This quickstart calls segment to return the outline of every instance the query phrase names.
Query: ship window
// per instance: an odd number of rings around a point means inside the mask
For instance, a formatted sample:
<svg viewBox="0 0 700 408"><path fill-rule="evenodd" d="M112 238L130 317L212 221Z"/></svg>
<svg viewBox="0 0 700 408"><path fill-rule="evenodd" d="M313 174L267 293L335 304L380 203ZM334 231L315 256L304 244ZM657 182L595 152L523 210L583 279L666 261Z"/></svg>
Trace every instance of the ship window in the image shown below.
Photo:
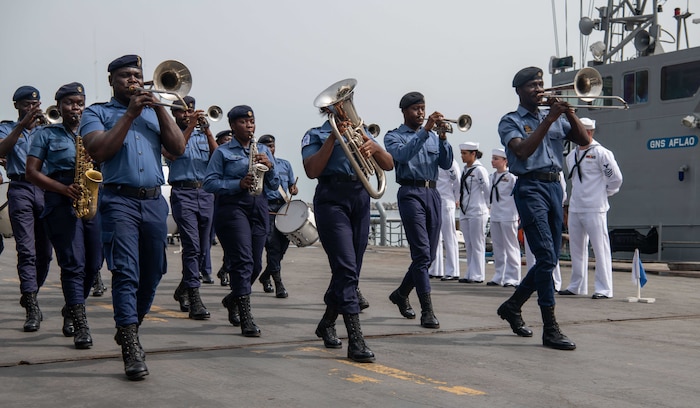
<svg viewBox="0 0 700 408"><path fill-rule="evenodd" d="M648 99L648 71L644 70L645 71L638 71L626 74L623 77L623 99L629 104L647 103Z"/></svg>
<svg viewBox="0 0 700 408"><path fill-rule="evenodd" d="M661 71L661 100L670 100L691 97L696 94L700 85L700 61L686 63L663 67Z"/></svg>

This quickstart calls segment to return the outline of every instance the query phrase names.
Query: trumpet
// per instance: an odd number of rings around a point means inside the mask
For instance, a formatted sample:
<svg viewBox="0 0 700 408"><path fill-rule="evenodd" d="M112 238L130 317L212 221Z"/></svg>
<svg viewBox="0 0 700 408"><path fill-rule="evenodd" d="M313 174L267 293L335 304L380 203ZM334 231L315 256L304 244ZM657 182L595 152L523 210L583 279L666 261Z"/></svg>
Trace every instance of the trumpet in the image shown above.
<svg viewBox="0 0 700 408"><path fill-rule="evenodd" d="M464 114L455 119L447 119L443 118L437 125L439 131L446 133L452 133L453 129L450 123L457 124L459 130L463 132L469 131L472 125L472 120L469 114ZM427 121L428 119L423 120Z"/></svg>
<svg viewBox="0 0 700 408"><path fill-rule="evenodd" d="M590 103L597 99L617 100L621 105L594 106L589 104L585 105L571 105L571 108L587 108L610 109L628 109L628 105L626 101L619 96L613 96L601 95L603 87L603 82L601 74L595 68L589 67L583 67L575 76L573 82L566 84L548 88L538 95L542 98L540 106L546 106L551 104L550 99L578 99ZM559 92L567 90L573 90L576 95L563 95Z"/></svg>
<svg viewBox="0 0 700 408"><path fill-rule="evenodd" d="M219 106L213 105L207 109L206 114L197 118L199 127L208 127L208 120L215 122L219 121L223 116L223 110Z"/></svg>
<svg viewBox="0 0 700 408"><path fill-rule="evenodd" d="M45 112L40 115L36 120L38 125L43 126L59 123L61 120L61 116L60 111L56 105L52 105L47 108Z"/></svg>
<svg viewBox="0 0 700 408"><path fill-rule="evenodd" d="M371 197L377 199L382 196L386 188L386 180L384 172L373 157L364 157L359 149L364 142L364 125L355 108L352 100L354 88L358 82L351 78L334 83L316 97L314 104L317 108L326 108L328 112L328 118L333 134L343 150L355 173ZM352 124L341 135L337 124L348 121ZM377 176L378 185L376 189L370 184L369 179L373 174Z"/></svg>
<svg viewBox="0 0 700 408"><path fill-rule="evenodd" d="M369 124L367 127L368 130L371 135L376 138L378 136L379 136L381 129L379 125L377 124Z"/></svg>
<svg viewBox="0 0 700 408"><path fill-rule="evenodd" d="M144 84L152 87L147 88L132 86L129 89L132 93L145 92L157 93L163 99L171 101L179 100L182 105L162 102L156 103L156 105L164 106L179 109L187 109L187 105L183 99L190 91L192 84L192 77L190 71L185 65L178 61L172 60L166 60L158 65L155 70L153 80L144 82Z"/></svg>

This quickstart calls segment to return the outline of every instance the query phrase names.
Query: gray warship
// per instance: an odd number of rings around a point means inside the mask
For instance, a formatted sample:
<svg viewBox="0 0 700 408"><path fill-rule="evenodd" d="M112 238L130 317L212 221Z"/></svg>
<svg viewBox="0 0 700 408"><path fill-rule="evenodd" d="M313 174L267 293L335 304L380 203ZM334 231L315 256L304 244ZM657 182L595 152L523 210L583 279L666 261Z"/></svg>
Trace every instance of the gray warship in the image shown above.
<svg viewBox="0 0 700 408"><path fill-rule="evenodd" d="M570 99L571 104L577 103L578 117L589 117L597 121L596 140L613 151L623 173L624 183L619 193L610 198L608 221L614 258L630 259L635 248L639 248L645 259L668 262L700 262L700 47L690 47L687 32L687 20L693 13L677 8L671 11L676 22L675 35L659 25L659 13L663 12L663 4L656 1L609 1L595 9L598 15L581 17L578 26L583 41L594 42L588 46L585 66L575 70L573 57L551 57L550 68L553 88L560 87L562 95L583 96L590 86L589 66L600 74L598 88L601 96L617 96L621 98Z"/></svg>

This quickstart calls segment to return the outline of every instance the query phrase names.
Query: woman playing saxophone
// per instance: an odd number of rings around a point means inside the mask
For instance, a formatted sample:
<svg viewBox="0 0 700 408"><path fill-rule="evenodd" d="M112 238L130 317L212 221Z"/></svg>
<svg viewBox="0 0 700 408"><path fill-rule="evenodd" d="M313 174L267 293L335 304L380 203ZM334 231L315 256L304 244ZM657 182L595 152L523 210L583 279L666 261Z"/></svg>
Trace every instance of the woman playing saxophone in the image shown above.
<svg viewBox="0 0 700 408"><path fill-rule="evenodd" d="M56 123L46 126L33 140L27 157L26 174L27 179L45 191L45 207L40 217L44 219L48 235L54 247L58 263L61 269L61 280L65 303L62 313L64 318L63 332L66 337L73 337L75 347L79 349L88 349L93 344L85 312L85 302L89 294L95 277L103 262L99 215L90 219L77 217L72 203L80 198L83 189L75 182L76 166L81 167L81 163L76 163L76 147L79 143L78 129L85 102L84 87L79 83L75 82L62 86L56 93L58 108L63 119L61 123ZM90 161L89 157L85 154L84 161Z"/></svg>
<svg viewBox="0 0 700 408"><path fill-rule="evenodd" d="M233 108L228 113L229 122L233 135L233 139L217 148L210 159L203 185L204 190L217 195L214 214L214 227L232 271L230 278L231 293L225 297L222 303L229 311L229 320L232 324L241 326L242 334L248 337L260 337L260 331L253 320L250 305L251 282L260 274L262 267L262 254L269 228L268 203L265 195L255 194L259 187L261 193L263 184L269 189L276 190L279 185L279 178L273 165L274 159L268 147L254 142L255 118L252 109L244 104ZM262 171L258 165L266 166L268 171Z"/></svg>

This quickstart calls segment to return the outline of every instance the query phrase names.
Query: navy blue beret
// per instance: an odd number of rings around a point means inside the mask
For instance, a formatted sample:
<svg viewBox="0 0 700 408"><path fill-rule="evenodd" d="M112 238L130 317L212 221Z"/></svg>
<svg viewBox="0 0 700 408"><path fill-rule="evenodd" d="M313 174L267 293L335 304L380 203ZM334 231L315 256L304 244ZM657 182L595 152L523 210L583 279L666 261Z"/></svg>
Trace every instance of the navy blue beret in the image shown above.
<svg viewBox="0 0 700 408"><path fill-rule="evenodd" d="M259 143L266 144L275 142L275 138L273 135L265 134L266 135L262 135L257 141Z"/></svg>
<svg viewBox="0 0 700 408"><path fill-rule="evenodd" d="M40 95L39 91L35 88L31 86L20 86L15 92L13 96L13 101L18 102L16 101L29 100L40 100Z"/></svg>
<svg viewBox="0 0 700 408"><path fill-rule="evenodd" d="M517 73L516 74L513 80L512 86L515 88L519 87L532 80L538 79L542 79L543 72L540 68L536 67L528 67L524 68Z"/></svg>
<svg viewBox="0 0 700 408"><path fill-rule="evenodd" d="M230 122L236 119L244 117L246 118L250 118L254 117L254 113L250 107L246 105L239 105L232 108L227 115Z"/></svg>
<svg viewBox="0 0 700 408"><path fill-rule="evenodd" d="M111 73L118 69L125 67L129 67L142 68L142 61L140 56L136 55L125 55L112 61L108 66L108 72Z"/></svg>
<svg viewBox="0 0 700 408"><path fill-rule="evenodd" d="M196 103L195 98L188 95L183 98L188 107L188 109L190 109L194 110L195 109L195 105ZM182 103L180 100L176 100L171 103L174 105L182 105ZM175 110L178 108L171 108L171 110Z"/></svg>
<svg viewBox="0 0 700 408"><path fill-rule="evenodd" d="M424 96L419 92L409 92L401 98L399 106L400 109L404 109L412 105L420 103L425 103Z"/></svg>
<svg viewBox="0 0 700 408"><path fill-rule="evenodd" d="M67 96L74 95L80 95L85 96L84 88L82 84L77 82L74 82L61 86L58 90L55 95L55 100L58 102L63 98Z"/></svg>
<svg viewBox="0 0 700 408"><path fill-rule="evenodd" d="M229 136L232 137L233 134L231 130L224 130L216 134L215 138L217 141L217 143L221 143L219 141L219 139Z"/></svg>

